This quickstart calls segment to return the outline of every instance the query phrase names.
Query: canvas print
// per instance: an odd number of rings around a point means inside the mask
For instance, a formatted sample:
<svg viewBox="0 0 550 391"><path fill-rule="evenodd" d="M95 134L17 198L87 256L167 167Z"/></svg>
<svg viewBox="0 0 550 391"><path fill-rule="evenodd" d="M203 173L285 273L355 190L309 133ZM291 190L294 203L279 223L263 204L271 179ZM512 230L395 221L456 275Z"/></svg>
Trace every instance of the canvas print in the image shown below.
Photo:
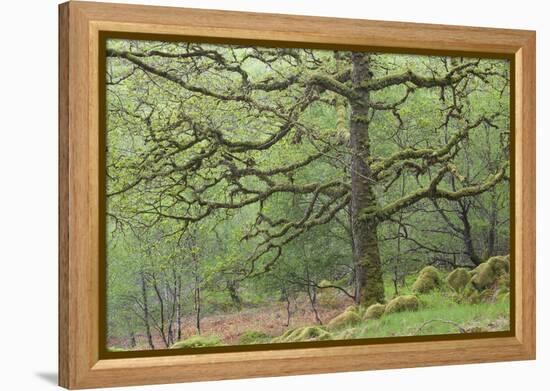
<svg viewBox="0 0 550 391"><path fill-rule="evenodd" d="M206 347L385 339L400 337L491 333L510 330L511 216L510 62L503 59L402 54L358 51L110 38L106 42L105 90L106 278L106 348L111 351L142 351L168 349L202 349Z"/></svg>

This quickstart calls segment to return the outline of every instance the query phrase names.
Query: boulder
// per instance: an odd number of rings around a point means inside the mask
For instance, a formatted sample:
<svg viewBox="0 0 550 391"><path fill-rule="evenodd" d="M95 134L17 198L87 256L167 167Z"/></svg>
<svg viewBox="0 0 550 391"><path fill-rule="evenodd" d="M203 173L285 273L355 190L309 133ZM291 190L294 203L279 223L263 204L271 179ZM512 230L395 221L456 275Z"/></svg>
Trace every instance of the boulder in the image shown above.
<svg viewBox="0 0 550 391"><path fill-rule="evenodd" d="M469 271L465 268L457 268L448 275L446 279L447 284L456 292L463 291L466 286L470 280L470 276Z"/></svg>
<svg viewBox="0 0 550 391"><path fill-rule="evenodd" d="M215 336L208 336L196 335L183 340L179 341L171 346L172 349L191 348L203 347L216 346L223 345L222 341L219 337Z"/></svg>
<svg viewBox="0 0 550 391"><path fill-rule="evenodd" d="M413 295L406 295L402 296L399 296L391 300L386 306L385 310L385 314L389 314L398 312L409 311L417 311L419 307L419 301L417 297Z"/></svg>
<svg viewBox="0 0 550 391"><path fill-rule="evenodd" d="M441 279L438 271L435 267L431 266L427 266L421 270L416 281L415 282L412 287L412 291L416 293L427 293L441 286Z"/></svg>
<svg viewBox="0 0 550 391"><path fill-rule="evenodd" d="M472 285L479 291L482 291L496 284L500 278L504 278L509 272L509 256L495 256L480 264L475 269L470 272L472 276L471 281Z"/></svg>
<svg viewBox="0 0 550 391"><path fill-rule="evenodd" d="M349 311L357 313L359 313L360 310L358 306L355 305L351 305L347 307L344 311L345 312Z"/></svg>
<svg viewBox="0 0 550 391"><path fill-rule="evenodd" d="M361 322L361 318L356 311L347 310L333 318L327 325L327 329L331 331L353 326L357 325Z"/></svg>
<svg viewBox="0 0 550 391"><path fill-rule="evenodd" d="M375 303L367 308L364 318L365 320L374 319L379 319L384 314L386 307L386 305L378 303Z"/></svg>
<svg viewBox="0 0 550 391"><path fill-rule="evenodd" d="M332 337L330 333L323 327L319 326L307 326L301 327L295 329L289 330L282 335L271 340L272 343L299 342L312 341L330 340Z"/></svg>
<svg viewBox="0 0 550 391"><path fill-rule="evenodd" d="M494 283L496 278L496 275L493 270L490 263L486 262L480 264L473 270L474 274L471 280L472 285L479 291L481 291L485 289Z"/></svg>
<svg viewBox="0 0 550 391"><path fill-rule="evenodd" d="M499 276L500 276L506 273L509 273L510 269L509 255L505 255L507 256L495 256L491 258L489 258L486 262L490 264L494 272Z"/></svg>
<svg viewBox="0 0 550 391"><path fill-rule="evenodd" d="M241 334L239 338L239 344L244 345L263 343L264 343L268 342L271 338L271 336L263 332L259 331L252 330L248 330Z"/></svg>

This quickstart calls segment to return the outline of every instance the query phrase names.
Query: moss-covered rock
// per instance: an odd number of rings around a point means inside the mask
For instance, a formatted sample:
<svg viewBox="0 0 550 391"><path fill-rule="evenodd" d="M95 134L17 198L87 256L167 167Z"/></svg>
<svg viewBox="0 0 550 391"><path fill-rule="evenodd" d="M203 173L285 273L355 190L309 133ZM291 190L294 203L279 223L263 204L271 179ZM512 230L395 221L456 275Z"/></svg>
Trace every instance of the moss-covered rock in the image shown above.
<svg viewBox="0 0 550 391"><path fill-rule="evenodd" d="M360 308L358 306L354 305L351 305L347 307L344 311L344 312L351 311L357 313L361 312L360 311Z"/></svg>
<svg viewBox="0 0 550 391"><path fill-rule="evenodd" d="M500 276L506 273L509 273L510 269L509 255L505 255L507 256L495 256L491 258L489 258L486 262L490 264L494 272L499 276Z"/></svg>
<svg viewBox="0 0 550 391"><path fill-rule="evenodd" d="M496 278L496 275L493 270L490 263L486 262L480 264L473 270L474 274L471 280L472 285L479 291L481 291L485 289L494 283Z"/></svg>
<svg viewBox="0 0 550 391"><path fill-rule="evenodd" d="M331 319L327 325L327 329L331 331L341 329L347 327L355 326L361 322L361 318L356 311L351 310L347 310L342 313Z"/></svg>
<svg viewBox="0 0 550 391"><path fill-rule="evenodd" d="M331 336L329 332L323 328L318 326L309 326L302 328L299 332L294 335L294 341L302 341L323 340L328 340Z"/></svg>
<svg viewBox="0 0 550 391"><path fill-rule="evenodd" d="M272 337L264 332L252 330L248 330L241 334L239 338L239 342L241 345L245 345L263 343L269 342L269 341Z"/></svg>
<svg viewBox="0 0 550 391"><path fill-rule="evenodd" d="M471 273L472 274L471 283L478 291L482 291L497 284L498 280L505 277L509 272L510 265L509 265L509 256L496 256L491 258L477 266Z"/></svg>
<svg viewBox="0 0 550 391"><path fill-rule="evenodd" d="M349 328L341 331L341 332L336 335L334 339L341 340L346 340L351 339L360 338L360 328Z"/></svg>
<svg viewBox="0 0 550 391"><path fill-rule="evenodd" d="M479 303L481 301L480 296L480 291L474 287L471 280L466 286L462 293L458 296L456 301L460 303L464 303L475 304Z"/></svg>
<svg viewBox="0 0 550 391"><path fill-rule="evenodd" d="M196 335L177 342L171 346L172 349L191 348L203 347L218 346L223 344L221 339L216 336L208 336Z"/></svg>
<svg viewBox="0 0 550 391"><path fill-rule="evenodd" d="M270 341L273 343L298 342L313 341L330 340L332 337L330 333L323 327L319 326L307 326L298 328L289 330L282 335L274 338Z"/></svg>
<svg viewBox="0 0 550 391"><path fill-rule="evenodd" d="M508 292L510 291L510 277L509 273L505 273L503 274L497 278L496 286L499 291Z"/></svg>
<svg viewBox="0 0 550 391"><path fill-rule="evenodd" d="M495 295L495 290L491 288L480 290L475 287L470 280L464 290L461 294L457 302L461 303L476 304L483 302L493 302Z"/></svg>
<svg viewBox="0 0 550 391"><path fill-rule="evenodd" d="M364 318L365 320L374 319L379 319L384 314L386 307L386 305L378 303L377 303L368 307L365 313Z"/></svg>
<svg viewBox="0 0 550 391"><path fill-rule="evenodd" d="M111 352L124 352L128 350L125 349L120 347L116 347L112 346L114 347L108 347L107 350Z"/></svg>
<svg viewBox="0 0 550 391"><path fill-rule="evenodd" d="M427 293L441 286L441 280L440 275L438 271L435 267L431 266L427 266L421 270L416 281L415 282L412 287L412 291L416 293Z"/></svg>
<svg viewBox="0 0 550 391"><path fill-rule="evenodd" d="M413 295L405 295L403 296L399 296L391 300L386 306L385 310L385 314L389 314L398 312L409 311L414 311L418 310L419 306L419 301L417 297Z"/></svg>
<svg viewBox="0 0 550 391"><path fill-rule="evenodd" d="M469 271L465 268L457 268L448 275L446 279L447 284L456 292L460 292L464 290L471 278Z"/></svg>

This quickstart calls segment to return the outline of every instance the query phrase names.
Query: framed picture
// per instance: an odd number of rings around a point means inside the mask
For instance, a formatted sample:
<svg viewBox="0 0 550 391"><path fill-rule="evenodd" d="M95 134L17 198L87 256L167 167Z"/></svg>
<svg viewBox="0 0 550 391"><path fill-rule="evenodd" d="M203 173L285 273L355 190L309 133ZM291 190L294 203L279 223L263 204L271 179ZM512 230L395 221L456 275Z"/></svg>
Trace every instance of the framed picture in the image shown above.
<svg viewBox="0 0 550 391"><path fill-rule="evenodd" d="M84 388L529 359L535 359L535 32L526 31L79 2L60 4L60 201L59 223L60 319L59 380L64 388Z"/></svg>

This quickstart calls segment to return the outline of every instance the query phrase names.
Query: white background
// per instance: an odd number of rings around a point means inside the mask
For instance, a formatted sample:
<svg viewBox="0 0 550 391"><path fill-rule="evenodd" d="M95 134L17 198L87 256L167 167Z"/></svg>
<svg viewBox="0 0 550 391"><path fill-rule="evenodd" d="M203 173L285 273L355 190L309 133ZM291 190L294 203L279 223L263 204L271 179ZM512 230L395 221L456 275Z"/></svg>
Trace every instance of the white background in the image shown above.
<svg viewBox="0 0 550 391"><path fill-rule="evenodd" d="M26 0L0 2L0 27L2 44L0 48L0 227L2 231L0 238L0 390L39 390L56 388L57 358L57 0ZM550 65L548 59L549 21L544 9L545 1L472 1L468 0L450 1L393 0L389 1L315 0L224 1L220 0L138 1L134 3L296 14L527 29L537 30L537 98L538 102L537 129L537 200L537 233L538 283L537 291L538 361L427 368L202 383L134 388L158 390L244 390L273 389L328 390L352 388L375 390L491 390L546 389L550 368L548 333L549 306L547 300L550 285L547 261L550 254L548 238L549 228L543 223L550 220L550 188L548 174L550 167L550 142L547 130L549 87L547 72Z"/></svg>

